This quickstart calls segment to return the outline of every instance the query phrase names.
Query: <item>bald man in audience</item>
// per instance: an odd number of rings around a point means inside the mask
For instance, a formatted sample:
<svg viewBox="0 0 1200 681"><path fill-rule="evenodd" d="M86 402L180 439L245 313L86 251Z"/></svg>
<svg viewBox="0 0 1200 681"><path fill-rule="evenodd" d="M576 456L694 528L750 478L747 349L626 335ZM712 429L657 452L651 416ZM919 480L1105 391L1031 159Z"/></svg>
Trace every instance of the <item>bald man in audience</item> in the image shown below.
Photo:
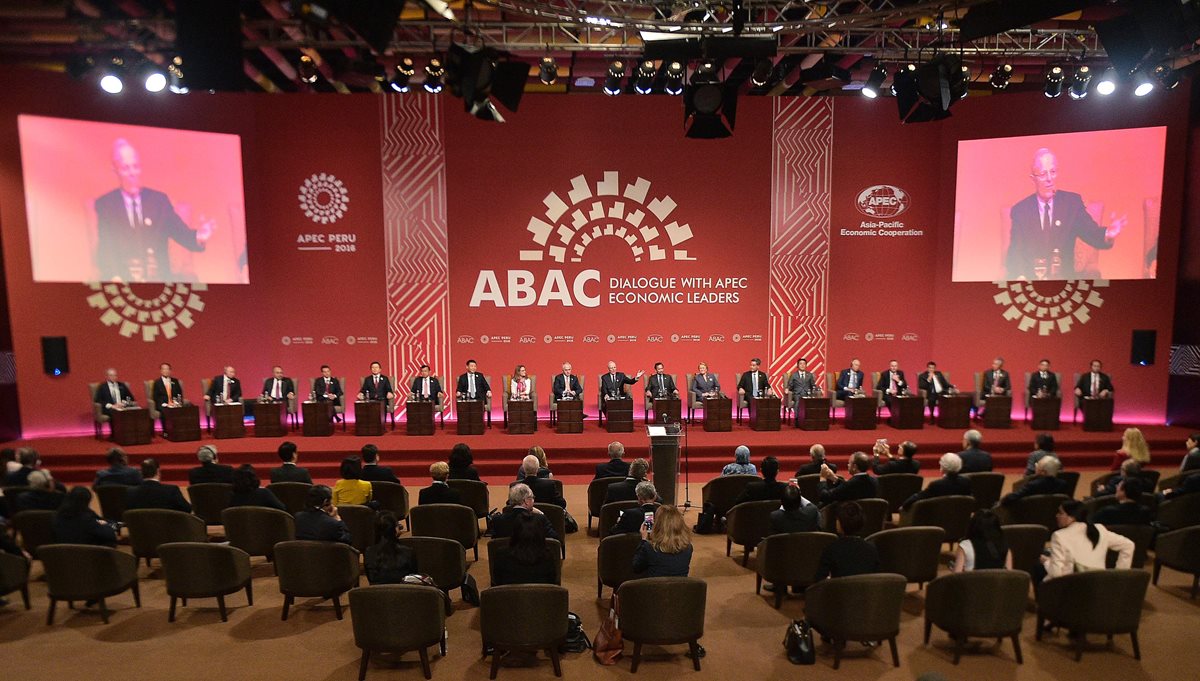
<svg viewBox="0 0 1200 681"><path fill-rule="evenodd" d="M523 482L513 484L509 489L508 503L503 512L492 521L491 529L493 538L511 537L519 515L531 515L539 521L547 538L560 539L549 521L541 511L535 507L535 497L529 486Z"/></svg>

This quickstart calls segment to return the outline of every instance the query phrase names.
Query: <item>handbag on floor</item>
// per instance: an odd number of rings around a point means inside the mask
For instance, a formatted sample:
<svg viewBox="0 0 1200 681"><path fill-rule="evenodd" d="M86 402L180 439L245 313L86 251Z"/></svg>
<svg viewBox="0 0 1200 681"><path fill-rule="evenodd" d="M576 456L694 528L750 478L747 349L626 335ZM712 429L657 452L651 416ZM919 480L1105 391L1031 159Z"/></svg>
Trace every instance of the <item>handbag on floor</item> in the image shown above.
<svg viewBox="0 0 1200 681"><path fill-rule="evenodd" d="M793 620L787 629L783 643L786 649L789 662L800 665L810 665L815 664L815 651L812 630L805 620Z"/></svg>
<svg viewBox="0 0 1200 681"><path fill-rule="evenodd" d="M619 606L617 597L614 592L611 605L608 615L602 622L599 630L593 640L593 655L598 662L605 665L615 664L623 652L623 638L619 626Z"/></svg>
<svg viewBox="0 0 1200 681"><path fill-rule="evenodd" d="M574 653L584 652L593 646L582 626L582 622L579 616L573 612L568 612L568 631L566 639L560 646L560 652L565 653L569 652Z"/></svg>

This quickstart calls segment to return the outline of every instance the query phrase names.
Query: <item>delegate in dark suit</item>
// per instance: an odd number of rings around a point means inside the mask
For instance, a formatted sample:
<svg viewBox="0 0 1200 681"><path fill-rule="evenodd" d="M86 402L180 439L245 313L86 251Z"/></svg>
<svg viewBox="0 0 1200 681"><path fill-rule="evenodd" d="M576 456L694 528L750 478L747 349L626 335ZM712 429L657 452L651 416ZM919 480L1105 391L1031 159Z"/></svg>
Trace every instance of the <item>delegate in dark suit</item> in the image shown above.
<svg viewBox="0 0 1200 681"><path fill-rule="evenodd" d="M1083 397L1092 397L1092 372L1081 374L1075 388L1081 391ZM1113 392L1113 385L1108 374L1099 371L1097 379L1097 395L1105 391Z"/></svg>
<svg viewBox="0 0 1200 681"><path fill-rule="evenodd" d="M189 471L189 485L193 485L205 483L225 483L232 484L234 470L232 466L211 462L205 462Z"/></svg>
<svg viewBox="0 0 1200 681"><path fill-rule="evenodd" d="M283 482L296 482L312 484L312 479L307 469L290 463L284 463L283 465L270 471L270 480L272 483Z"/></svg>
<svg viewBox="0 0 1200 681"><path fill-rule="evenodd" d="M1016 503L1022 499L1034 495L1057 494L1066 494L1069 483L1056 477L1044 476L1037 476L1029 480L1016 491L1006 495L1000 501L1001 505L1008 506Z"/></svg>
<svg viewBox="0 0 1200 681"><path fill-rule="evenodd" d="M273 508L282 511L288 511L286 507L271 490L264 487L258 487L242 493L235 492L230 499L229 507L247 506Z"/></svg>
<svg viewBox="0 0 1200 681"><path fill-rule="evenodd" d="M807 475L819 474L823 462L826 465L835 473L838 471L837 464L827 460L825 461L816 461L801 465L796 472L796 477Z"/></svg>
<svg viewBox="0 0 1200 681"><path fill-rule="evenodd" d="M814 578L816 582L829 577L835 578L873 573L879 571L879 556L875 545L859 537L853 536L842 536L824 548L819 560L818 568Z"/></svg>
<svg viewBox="0 0 1200 681"><path fill-rule="evenodd" d="M162 406L167 403L167 388L164 381L169 381L171 386L170 393L172 400L177 399L182 400L183 396L183 390L179 380L173 377L166 379L160 377L154 381L152 389L152 398L155 405Z"/></svg>
<svg viewBox="0 0 1200 681"><path fill-rule="evenodd" d="M13 512L17 512L29 510L57 510L65 498L65 494L61 492L41 489L35 489L21 493L15 497Z"/></svg>
<svg viewBox="0 0 1200 681"><path fill-rule="evenodd" d="M1057 377L1055 373L1050 371L1044 372L1037 371L1031 374L1028 387L1029 393L1033 396L1037 396L1040 392L1051 397L1056 396L1059 391L1059 386Z"/></svg>
<svg viewBox="0 0 1200 681"><path fill-rule="evenodd" d="M494 518L491 525L492 534L493 538L511 537L517 521L517 516L521 514L531 514L541 525L546 537L550 539L561 539L557 534L546 516L541 513L535 513L521 506L509 506L499 515Z"/></svg>
<svg viewBox="0 0 1200 681"><path fill-rule="evenodd" d="M652 374L648 376L647 389L653 397L672 397L677 391L673 376L665 374Z"/></svg>
<svg viewBox="0 0 1200 681"><path fill-rule="evenodd" d="M557 505L565 509L566 505L566 501L558 492L558 487L551 478L538 476L539 477L527 477L510 483L510 488L514 485L523 483L530 487L536 503L547 503Z"/></svg>
<svg viewBox="0 0 1200 681"><path fill-rule="evenodd" d="M596 465L595 478L614 477L624 477L628 476L630 464L622 459L610 459L609 461Z"/></svg>
<svg viewBox="0 0 1200 681"><path fill-rule="evenodd" d="M461 494L456 490L451 488L444 483L436 481L428 487L420 489L418 500L419 505L434 504L440 503L447 504L461 504Z"/></svg>
<svg viewBox="0 0 1200 681"><path fill-rule="evenodd" d="M855 371L848 368L842 370L839 374L837 382L837 396L839 400L844 400L849 397L852 391L851 384L851 376L854 375L853 389L861 389L863 385L864 374L861 370Z"/></svg>
<svg viewBox="0 0 1200 681"><path fill-rule="evenodd" d="M913 458L902 457L879 463L875 463L872 469L876 476L894 474L919 474L920 462Z"/></svg>
<svg viewBox="0 0 1200 681"><path fill-rule="evenodd" d="M318 378L314 383L314 390L317 401L332 401L335 406L340 406L342 403L343 390L338 379L334 377L327 378Z"/></svg>
<svg viewBox="0 0 1200 681"><path fill-rule="evenodd" d="M582 392L582 387L576 375L572 374L569 377L569 382L564 374L560 373L555 376L552 385L552 390L556 400L562 400L564 393L570 391L578 398Z"/></svg>
<svg viewBox="0 0 1200 681"><path fill-rule="evenodd" d="M772 511L769 517L771 532L775 533L810 532L819 531L820 514L818 507L814 504L806 504L797 509L789 511L781 508Z"/></svg>
<svg viewBox="0 0 1200 681"><path fill-rule="evenodd" d="M950 385L944 375L939 371L934 371L932 378L928 372L922 372L919 377L918 382L918 389L925 392L927 405L931 407L936 406L938 399L949 392Z"/></svg>
<svg viewBox="0 0 1200 681"><path fill-rule="evenodd" d="M474 392L472 396L471 383L467 373L460 375L457 380L456 393L467 396L469 398L482 399L490 389L489 384L481 373L474 372Z"/></svg>
<svg viewBox="0 0 1200 681"><path fill-rule="evenodd" d="M242 398L242 394L241 381L235 378L229 378L222 374L214 377L209 387L208 394L209 398L215 403L224 394L225 386L225 381L229 381L228 392L230 402L241 402Z"/></svg>
<svg viewBox="0 0 1200 681"><path fill-rule="evenodd" d="M653 515L658 507L657 503L650 503L622 511L617 522L612 527L609 532L610 535L614 534L633 533L639 532L641 527L645 520L647 514Z"/></svg>
<svg viewBox="0 0 1200 681"><path fill-rule="evenodd" d="M830 484L824 481L819 483L820 501L822 506L839 502L878 497L878 483L873 477L866 473L852 475L847 481L839 478L836 483Z"/></svg>
<svg viewBox="0 0 1200 681"><path fill-rule="evenodd" d="M787 489L788 485L784 482L761 480L748 483L738 497L734 500L734 505L752 501L781 500L784 493Z"/></svg>
<svg viewBox="0 0 1200 681"><path fill-rule="evenodd" d="M93 483L93 487L104 485L117 485L134 486L140 484L143 478L139 470L130 466L124 465L119 466L114 466L99 470L96 475Z"/></svg>
<svg viewBox="0 0 1200 681"><path fill-rule="evenodd" d="M815 394L817 391L815 375L811 372L805 370L803 371L797 371L792 374L786 388L792 395L794 403L798 404L800 399L805 396Z"/></svg>
<svg viewBox="0 0 1200 681"><path fill-rule="evenodd" d="M105 415L110 415L111 407L115 404L134 400L134 396L128 386L125 382L117 382L117 395L115 400L113 395L112 384L105 382L99 384L94 395L94 402L101 405L102 410Z"/></svg>
<svg viewBox="0 0 1200 681"><path fill-rule="evenodd" d="M953 474L931 481L925 488L911 496L903 502L902 508L906 509L918 501L936 497L957 495L972 496L972 492L969 479L956 474Z"/></svg>
<svg viewBox="0 0 1200 681"><path fill-rule="evenodd" d="M381 374L377 376L373 375L364 378L360 391L364 396L367 401L385 401L388 393L394 393L391 385L390 380L387 376ZM433 390L431 397L436 404L438 400L437 394L440 392L440 388ZM431 379L432 383L436 386L436 379Z"/></svg>
<svg viewBox="0 0 1200 681"><path fill-rule="evenodd" d="M115 189L97 198L94 204L97 217L97 265L102 282L117 279L127 282L135 281L132 269L141 269L140 280L162 282L176 281L170 263L168 241L172 240L189 251L203 252L206 246L197 240L196 232L187 226L175 211L166 194L149 188L141 188L139 198L141 216L131 219L122 190ZM152 255L158 271L153 277L147 269L147 259Z"/></svg>
<svg viewBox="0 0 1200 681"><path fill-rule="evenodd" d="M983 373L982 381L981 397L985 398L990 395L995 394L994 390L997 386L1006 394L1011 393L1011 382L1008 370L998 369L1000 370L989 369Z"/></svg>
<svg viewBox="0 0 1200 681"><path fill-rule="evenodd" d="M85 509L81 514L74 516L65 516L60 513L56 513L52 523L54 543L83 544L115 547L117 543L117 537L113 525L101 523L99 516L89 509Z"/></svg>
<svg viewBox="0 0 1200 681"><path fill-rule="evenodd" d="M310 509L295 513L295 536L297 540L332 541L350 545L352 541L350 532L344 522L331 516L323 511Z"/></svg>
<svg viewBox="0 0 1200 681"><path fill-rule="evenodd" d="M744 389L745 397L748 399L757 395L764 395L770 387L767 374L761 371L747 371L740 375L737 387L740 391ZM757 385L757 392L754 390Z"/></svg>
<svg viewBox="0 0 1200 681"><path fill-rule="evenodd" d="M1116 525L1145 525L1151 523L1154 519L1153 514L1148 508L1135 502L1124 502L1103 507L1096 511L1092 518L1092 523L1103 525L1110 529Z"/></svg>
<svg viewBox="0 0 1200 681"><path fill-rule="evenodd" d="M880 377L875 389L885 393L894 387L897 394L904 392L904 389L907 384L905 378L903 370L896 370L896 385L892 386L892 372L889 370L880 373Z"/></svg>
<svg viewBox="0 0 1200 681"><path fill-rule="evenodd" d="M605 504L620 501L636 501L636 485L643 481L635 478L626 478L624 481L612 483L608 486L604 502Z"/></svg>
<svg viewBox="0 0 1200 681"><path fill-rule="evenodd" d="M182 511L188 513L192 512L192 505L184 498L179 486L164 484L156 480L144 480L140 485L130 488L127 492L127 509L161 509Z"/></svg>
<svg viewBox="0 0 1200 681"><path fill-rule="evenodd" d="M1047 269L1053 268L1053 251L1059 250L1060 265L1059 274L1053 279L1074 279L1077 275L1075 268L1075 246L1078 239L1098 249L1110 249L1114 243L1106 237L1106 230L1088 214L1081 196L1077 193L1059 190L1054 193L1051 211L1045 229L1037 194L1031 194L1014 205L1010 212L1011 222L1011 237L1006 259L1006 270L1009 281L1021 278L1032 280L1036 278L1034 268L1036 259L1044 259Z"/></svg>
<svg viewBox="0 0 1200 681"><path fill-rule="evenodd" d="M399 483L399 480L390 467L373 464L369 464L362 467L360 479L368 481L377 481Z"/></svg>
<svg viewBox="0 0 1200 681"><path fill-rule="evenodd" d="M994 470L990 453L976 447L972 447L957 453L962 461L961 473L988 472Z"/></svg>
<svg viewBox="0 0 1200 681"><path fill-rule="evenodd" d="M295 393L295 385L293 379L286 377L278 379L280 384L277 399L286 399L290 393ZM275 398L275 383L277 379L272 377L264 380L263 386L261 394L270 396Z"/></svg>

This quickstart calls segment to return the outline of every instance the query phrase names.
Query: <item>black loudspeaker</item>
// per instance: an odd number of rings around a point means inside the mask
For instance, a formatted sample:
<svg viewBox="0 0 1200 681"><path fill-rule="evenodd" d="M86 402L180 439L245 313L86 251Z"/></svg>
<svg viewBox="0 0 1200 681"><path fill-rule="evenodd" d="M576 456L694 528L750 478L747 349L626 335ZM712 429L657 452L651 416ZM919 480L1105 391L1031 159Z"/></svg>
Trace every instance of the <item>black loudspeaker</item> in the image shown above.
<svg viewBox="0 0 1200 681"><path fill-rule="evenodd" d="M215 90L226 91L242 91L244 79L242 44L242 22L238 0L177 0L176 5L177 47L183 62L182 67L185 84L193 91Z"/></svg>
<svg viewBox="0 0 1200 681"><path fill-rule="evenodd" d="M41 342L44 372L49 375L57 376L69 373L69 364L66 337L42 337Z"/></svg>
<svg viewBox="0 0 1200 681"><path fill-rule="evenodd" d="M1132 334L1131 351L1131 364L1143 366L1149 366L1155 364L1155 351L1157 336L1156 330L1133 330Z"/></svg>

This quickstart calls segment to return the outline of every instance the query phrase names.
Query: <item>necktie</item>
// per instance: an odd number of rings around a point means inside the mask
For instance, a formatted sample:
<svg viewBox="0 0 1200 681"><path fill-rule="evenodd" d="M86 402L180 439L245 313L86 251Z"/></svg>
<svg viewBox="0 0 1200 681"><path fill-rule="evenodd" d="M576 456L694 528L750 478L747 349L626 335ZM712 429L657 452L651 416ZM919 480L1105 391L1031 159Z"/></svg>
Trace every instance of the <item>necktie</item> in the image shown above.
<svg viewBox="0 0 1200 681"><path fill-rule="evenodd" d="M325 392L330 394L331 390L331 379L329 378L325 378Z"/></svg>
<svg viewBox="0 0 1200 681"><path fill-rule="evenodd" d="M280 383L280 379L274 379L274 384L272 393L272 397L278 399L282 397L281 392Z"/></svg>
<svg viewBox="0 0 1200 681"><path fill-rule="evenodd" d="M758 393L758 375L755 371L752 375L752 388L755 395L759 394Z"/></svg>
<svg viewBox="0 0 1200 681"><path fill-rule="evenodd" d="M475 389L474 374L468 372L468 396L473 399L475 394Z"/></svg>
<svg viewBox="0 0 1200 681"><path fill-rule="evenodd" d="M164 378L164 382L166 389L167 402L170 403L172 400L172 383L169 379Z"/></svg>
<svg viewBox="0 0 1200 681"><path fill-rule="evenodd" d="M995 370L993 381L993 388L998 387L1000 382L1000 372Z"/></svg>
<svg viewBox="0 0 1200 681"><path fill-rule="evenodd" d="M659 384L660 392L665 394L665 388L664 379L662 375L659 375Z"/></svg>
<svg viewBox="0 0 1200 681"><path fill-rule="evenodd" d="M610 391L615 395L618 389L617 388L615 373L611 373L610 376Z"/></svg>
<svg viewBox="0 0 1200 681"><path fill-rule="evenodd" d="M119 396L119 392L117 384L114 381L109 384L113 405L120 401Z"/></svg>
<svg viewBox="0 0 1200 681"><path fill-rule="evenodd" d="M1042 230L1045 231L1049 229L1050 225L1050 203L1046 201L1043 205L1042 222Z"/></svg>
<svg viewBox="0 0 1200 681"><path fill-rule="evenodd" d="M375 374L374 379L374 387L375 397L378 397L379 385L379 376Z"/></svg>
<svg viewBox="0 0 1200 681"><path fill-rule="evenodd" d="M228 377L224 377L223 382L222 399L227 402L230 398L230 383Z"/></svg>
<svg viewBox="0 0 1200 681"><path fill-rule="evenodd" d="M423 382L423 394L427 399L430 395L429 378L425 378Z"/></svg>
<svg viewBox="0 0 1200 681"><path fill-rule="evenodd" d="M891 375L891 389L896 392L897 388L897 377L894 371Z"/></svg>
<svg viewBox="0 0 1200 681"><path fill-rule="evenodd" d="M1095 396L1099 393L1098 382L1098 374L1094 373L1092 375L1092 379L1091 396Z"/></svg>

